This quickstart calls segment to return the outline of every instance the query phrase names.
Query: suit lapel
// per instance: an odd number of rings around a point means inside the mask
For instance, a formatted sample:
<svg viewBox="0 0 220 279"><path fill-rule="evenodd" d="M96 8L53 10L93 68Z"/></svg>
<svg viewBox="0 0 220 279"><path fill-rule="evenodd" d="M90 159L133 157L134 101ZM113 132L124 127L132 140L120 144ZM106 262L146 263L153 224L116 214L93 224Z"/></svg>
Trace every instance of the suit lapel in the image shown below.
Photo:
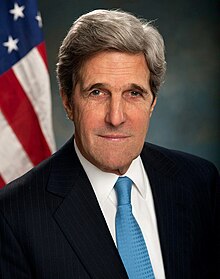
<svg viewBox="0 0 220 279"><path fill-rule="evenodd" d="M73 146L73 140L71 140L54 158L52 162L51 174L47 190L61 197L63 200L54 213L54 217L71 246L80 259L91 278L127 278L126 272L122 263L116 247L109 231L93 190L89 181L75 153Z"/></svg>
<svg viewBox="0 0 220 279"><path fill-rule="evenodd" d="M184 188L184 182L179 180L177 174L179 170L173 161L166 157L162 152L157 150L153 145L146 145L141 155L149 179L152 191L154 202L156 216L161 247L163 259L166 278L184 278L184 269L187 266L181 266L183 262L187 263L186 259L189 252L189 246L188 242L190 227L189 219L189 210L186 205L189 204L189 196L187 192Z"/></svg>

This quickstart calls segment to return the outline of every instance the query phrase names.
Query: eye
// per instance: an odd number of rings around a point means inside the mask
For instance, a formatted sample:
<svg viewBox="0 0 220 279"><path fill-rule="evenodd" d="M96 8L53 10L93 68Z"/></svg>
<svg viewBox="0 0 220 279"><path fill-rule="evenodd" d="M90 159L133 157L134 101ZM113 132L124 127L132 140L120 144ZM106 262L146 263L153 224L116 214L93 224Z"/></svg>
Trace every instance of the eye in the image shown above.
<svg viewBox="0 0 220 279"><path fill-rule="evenodd" d="M131 91L130 93L131 97L136 97L143 96L142 92L136 91Z"/></svg>
<svg viewBox="0 0 220 279"><path fill-rule="evenodd" d="M98 96L103 92L99 91L101 90L95 89L93 91L92 90L90 94L93 96Z"/></svg>

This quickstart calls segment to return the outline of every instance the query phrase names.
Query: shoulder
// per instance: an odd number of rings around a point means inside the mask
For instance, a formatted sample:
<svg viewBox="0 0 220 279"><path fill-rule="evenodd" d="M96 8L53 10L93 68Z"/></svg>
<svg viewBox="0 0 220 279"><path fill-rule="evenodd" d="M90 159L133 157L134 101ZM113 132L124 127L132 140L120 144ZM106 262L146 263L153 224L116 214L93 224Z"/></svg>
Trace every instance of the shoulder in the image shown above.
<svg viewBox="0 0 220 279"><path fill-rule="evenodd" d="M219 219L220 203L220 178L218 170L212 163L207 160L194 155L179 151L173 150L147 143L146 143L141 154L142 160L153 190L158 189L163 193L175 193L175 195L180 197L180 200L185 200L185 203L194 208L200 208L202 213L202 208L210 208L210 212L215 212Z"/></svg>

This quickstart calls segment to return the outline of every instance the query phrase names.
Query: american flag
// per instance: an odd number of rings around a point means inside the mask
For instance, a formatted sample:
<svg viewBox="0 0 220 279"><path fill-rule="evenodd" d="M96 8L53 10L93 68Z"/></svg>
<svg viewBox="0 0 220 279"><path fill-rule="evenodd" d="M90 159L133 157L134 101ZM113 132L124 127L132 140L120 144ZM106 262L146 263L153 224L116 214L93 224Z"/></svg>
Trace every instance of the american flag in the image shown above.
<svg viewBox="0 0 220 279"><path fill-rule="evenodd" d="M42 19L35 0L0 0L0 188L10 181L24 173L47 157L55 151L55 145L52 126L51 107L51 99L50 84L47 63L45 45L42 33Z"/></svg>

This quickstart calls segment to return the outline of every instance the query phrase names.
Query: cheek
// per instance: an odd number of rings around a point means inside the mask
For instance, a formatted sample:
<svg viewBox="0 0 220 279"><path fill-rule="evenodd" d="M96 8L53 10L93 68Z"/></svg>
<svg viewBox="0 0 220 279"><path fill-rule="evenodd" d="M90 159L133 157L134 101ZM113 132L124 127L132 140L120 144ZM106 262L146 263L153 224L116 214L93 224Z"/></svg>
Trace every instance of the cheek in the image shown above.
<svg viewBox="0 0 220 279"><path fill-rule="evenodd" d="M80 134L81 134L82 140L88 138L93 134L96 129L102 125L103 121L102 122L102 117L98 111L93 109L86 109L80 110L81 109L77 110L75 114L74 121L76 123L75 128L77 133Z"/></svg>
<svg viewBox="0 0 220 279"><path fill-rule="evenodd" d="M76 98L75 98L74 102L73 111L73 120L75 125L75 129L79 132L86 124L87 126L87 119L89 119L86 114L86 104L84 102L80 102L80 100Z"/></svg>
<svg viewBox="0 0 220 279"><path fill-rule="evenodd" d="M149 112L145 110L139 110L138 112L137 110L135 114L133 114L133 126L136 131L140 134L145 134L147 129L148 129L149 124L150 116Z"/></svg>

